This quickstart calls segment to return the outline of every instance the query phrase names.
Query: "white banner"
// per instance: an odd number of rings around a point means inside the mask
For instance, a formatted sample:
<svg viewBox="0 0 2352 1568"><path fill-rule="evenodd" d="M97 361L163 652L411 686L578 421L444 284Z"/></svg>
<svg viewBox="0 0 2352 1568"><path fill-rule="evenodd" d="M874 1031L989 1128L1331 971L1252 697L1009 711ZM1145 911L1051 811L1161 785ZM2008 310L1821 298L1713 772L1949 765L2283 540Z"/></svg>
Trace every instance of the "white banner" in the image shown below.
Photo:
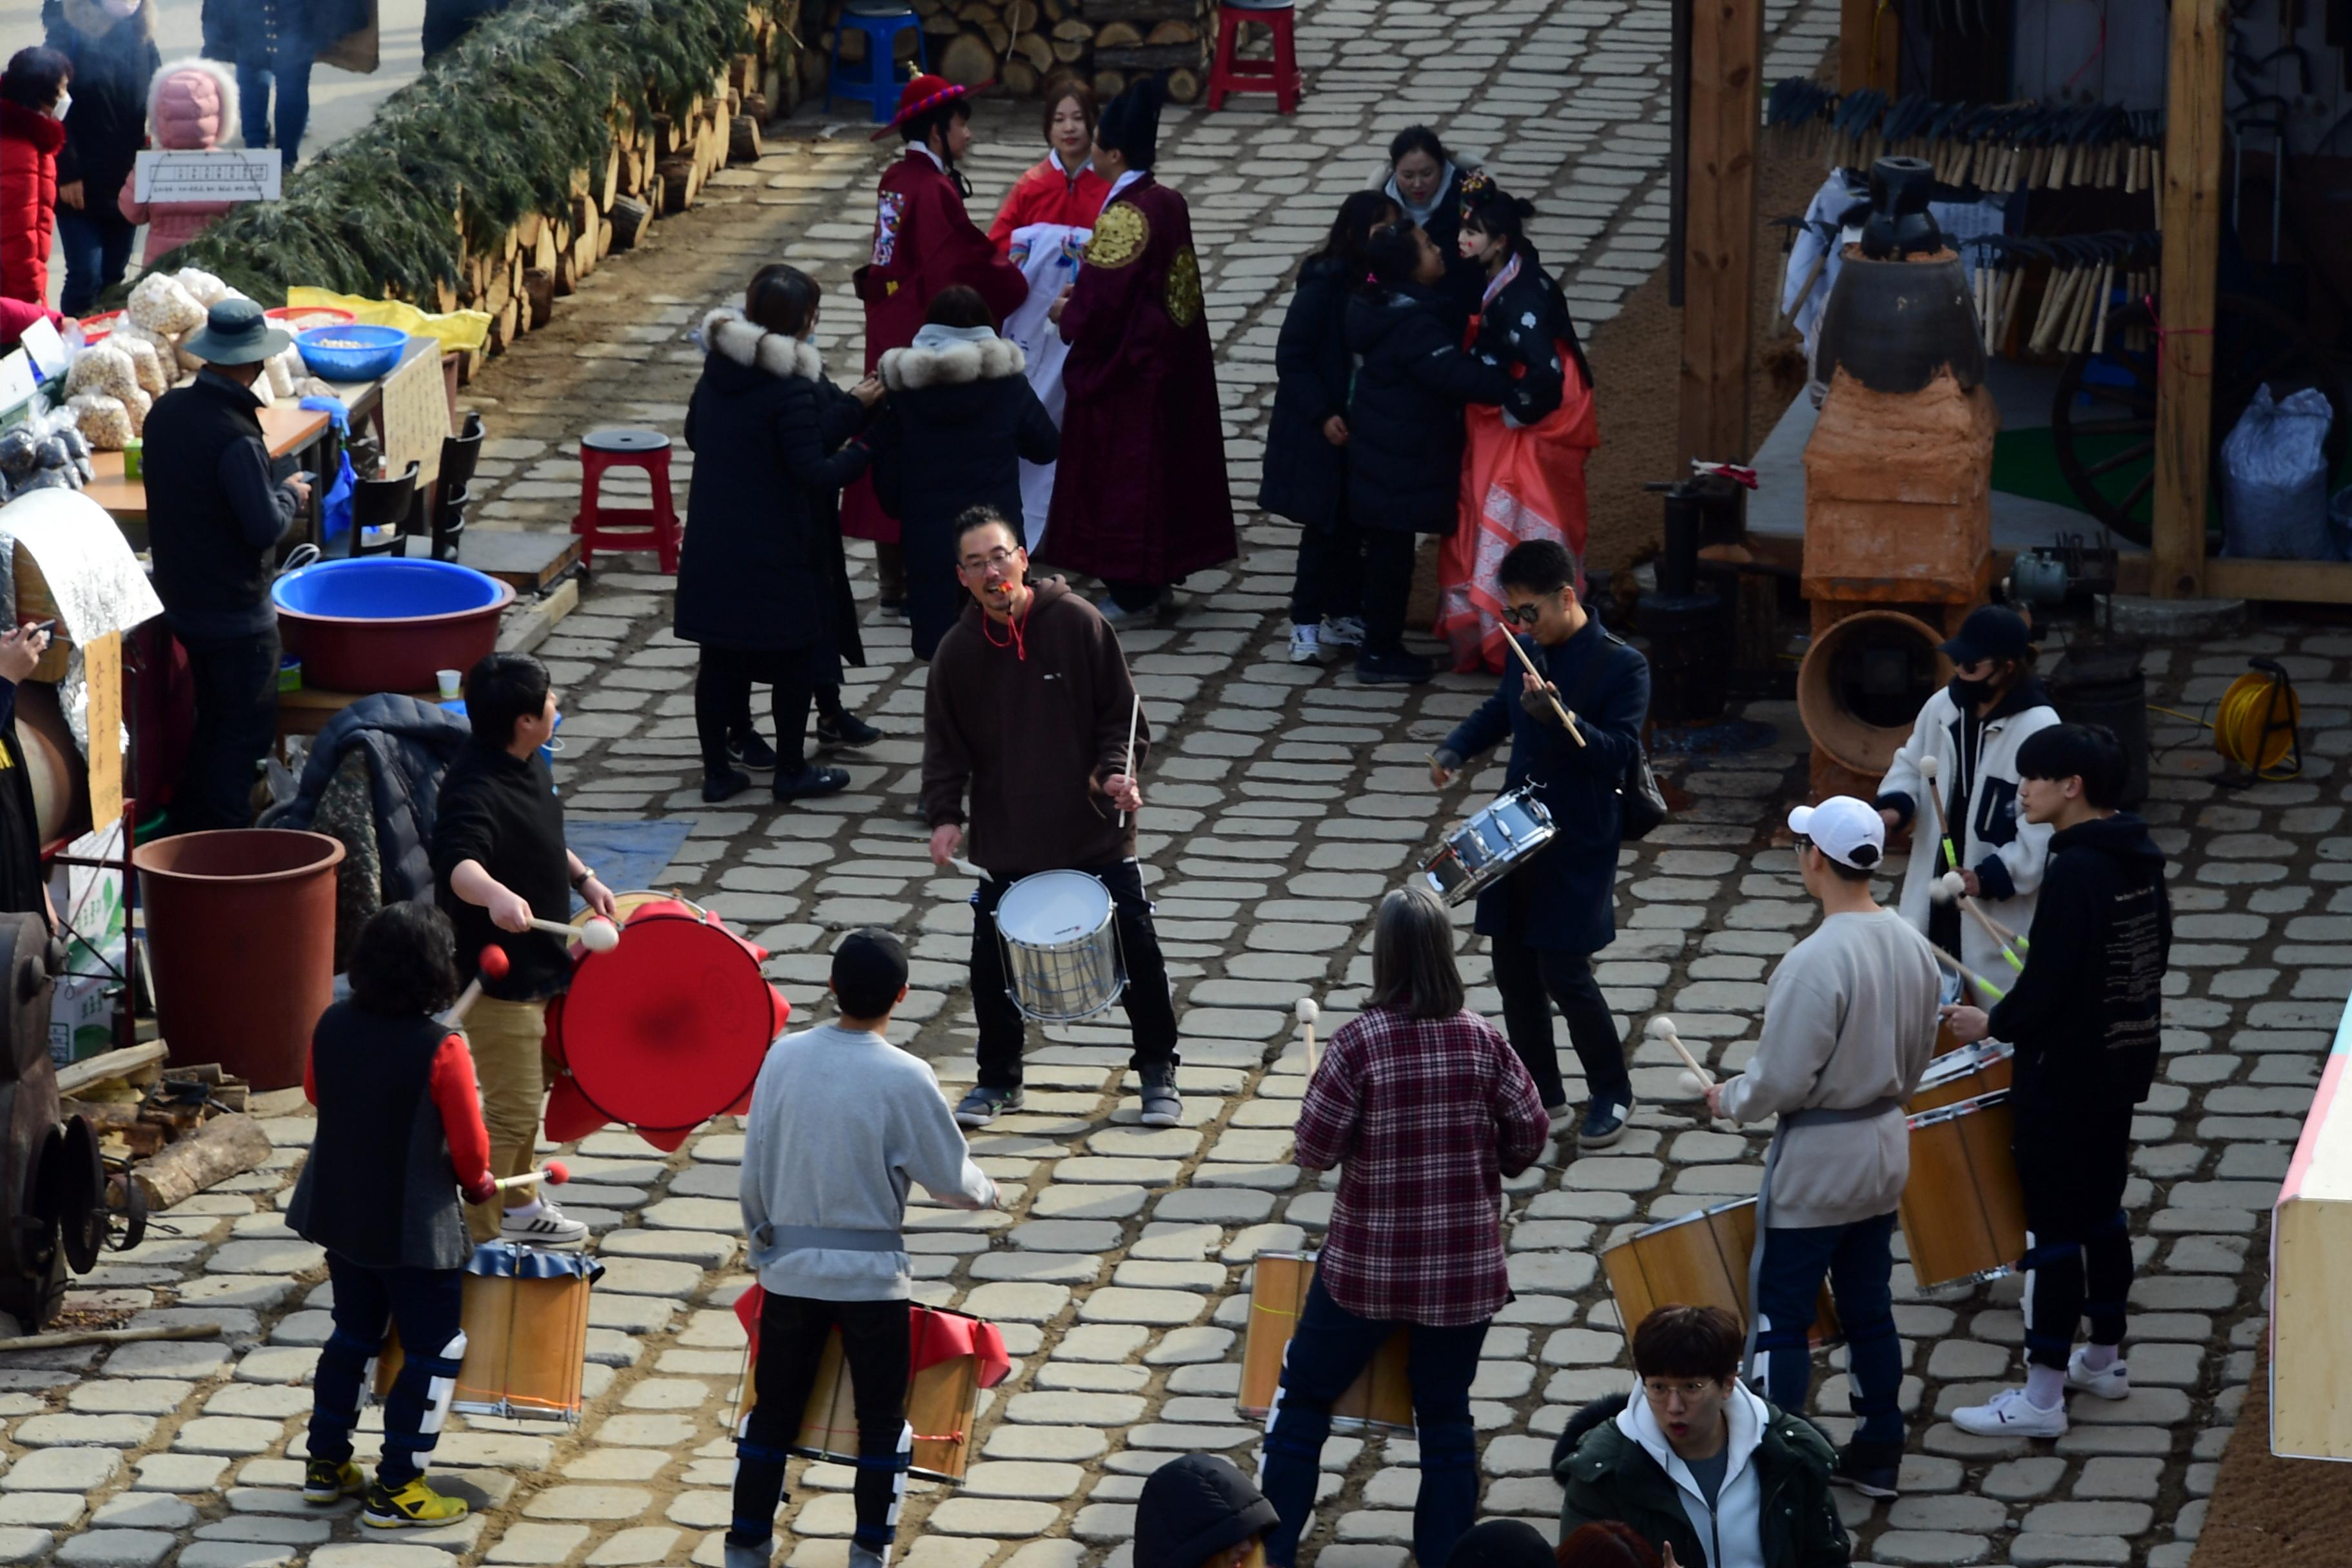
<svg viewBox="0 0 2352 1568"><path fill-rule="evenodd" d="M278 150L215 149L142 151L136 155L133 198L143 203L276 201L280 196L281 158Z"/></svg>

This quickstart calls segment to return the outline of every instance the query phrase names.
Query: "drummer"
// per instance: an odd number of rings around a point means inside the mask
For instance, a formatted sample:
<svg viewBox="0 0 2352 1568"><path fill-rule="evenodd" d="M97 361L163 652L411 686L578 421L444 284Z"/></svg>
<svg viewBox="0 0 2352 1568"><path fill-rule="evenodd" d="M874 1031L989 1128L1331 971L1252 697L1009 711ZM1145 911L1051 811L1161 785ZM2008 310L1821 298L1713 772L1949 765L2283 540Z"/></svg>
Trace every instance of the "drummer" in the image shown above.
<svg viewBox="0 0 2352 1568"><path fill-rule="evenodd" d="M1779 1115L1759 1200L1759 1258L1752 1270L1751 1374L1780 1410L1802 1413L1812 1376L1809 1337L1825 1273L1848 1346L1852 1408L1859 1419L1854 1438L1841 1453L1833 1479L1872 1497L1895 1497L1905 1428L1898 1403L1903 1355L1891 1305L1892 1237L1909 1169L1908 1129L1903 1108L1933 1055L1941 976L1927 938L1872 898L1871 877L1884 858L1885 821L1868 803L1835 795L1789 815L1804 888L1822 907L1822 924L1781 958L1769 981L1759 1039L1746 1071L1706 1089L1708 1112L1747 1123Z"/></svg>
<svg viewBox="0 0 2352 1568"><path fill-rule="evenodd" d="M2163 856L2141 817L2117 810L2126 769L2122 750L2105 727L2063 724L2038 731L2017 752L2021 803L2027 821L2054 830L2021 973L1990 1014L1968 1005L1946 1009L1951 1030L1964 1044L1991 1037L2014 1044L2013 1142L2028 1229L2024 1315L2028 1383L1951 1415L1963 1432L1993 1436L2059 1437L2069 1429L2063 1396L2068 1388L2118 1401L2130 1392L2121 1348L2134 1260L2123 1196L2129 1173L2134 1108L2149 1094L2158 1057L2162 991L2172 931ZM2076 1348L2074 1334L2087 1315L2089 1342Z"/></svg>
<svg viewBox="0 0 2352 1568"><path fill-rule="evenodd" d="M1027 582L1028 558L1013 526L992 508L976 506L961 518L955 543L961 580L975 599L939 644L926 684L922 800L934 862L945 866L962 849L969 801L971 858L988 874L975 893L970 983L979 1027L977 1083L957 1106L957 1121L974 1129L1021 1107L1025 1019L1010 996L994 913L1007 889L1024 876L1056 868L1086 871L1108 889L1127 982L1121 1000L1130 1024L1144 1125L1175 1127L1182 1115L1175 1083L1177 1028L1168 979L1137 857L1138 818L1143 803L1136 779L1150 740L1118 637L1091 605L1059 581Z"/></svg>
<svg viewBox="0 0 2352 1568"><path fill-rule="evenodd" d="M1639 752L1651 687L1644 657L1602 629L1578 600L1575 561L1555 540L1528 540L1510 549L1496 570L1506 626L1546 677L1540 682L1514 658L1495 694L1454 730L1431 757L1431 779L1441 789L1471 760L1508 736L1512 742L1506 788L1530 786L1551 815L1556 836L1540 852L1478 896L1475 930L1486 938L1508 1037L1532 1076L1556 1133L1571 1114L1553 1042L1552 1005L1563 1013L1590 1096L1578 1136L1580 1149L1607 1147L1622 1137L1634 1100L1615 1019L1592 973L1591 956L1612 941L1614 882L1622 837L1620 784ZM1572 713L1585 743L1580 747L1562 727L1553 699Z"/></svg>

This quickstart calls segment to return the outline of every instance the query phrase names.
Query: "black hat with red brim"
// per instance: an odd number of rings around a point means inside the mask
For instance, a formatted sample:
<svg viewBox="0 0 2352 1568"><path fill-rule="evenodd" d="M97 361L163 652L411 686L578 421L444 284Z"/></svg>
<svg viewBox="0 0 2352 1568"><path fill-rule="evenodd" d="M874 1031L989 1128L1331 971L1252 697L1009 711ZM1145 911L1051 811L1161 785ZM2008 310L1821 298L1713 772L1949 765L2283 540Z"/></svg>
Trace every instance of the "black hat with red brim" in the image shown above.
<svg viewBox="0 0 2352 1568"><path fill-rule="evenodd" d="M974 87L953 84L942 77L927 73L917 73L903 86L897 113L888 123L874 132L869 140L878 142L916 118L971 95L992 83L983 83Z"/></svg>

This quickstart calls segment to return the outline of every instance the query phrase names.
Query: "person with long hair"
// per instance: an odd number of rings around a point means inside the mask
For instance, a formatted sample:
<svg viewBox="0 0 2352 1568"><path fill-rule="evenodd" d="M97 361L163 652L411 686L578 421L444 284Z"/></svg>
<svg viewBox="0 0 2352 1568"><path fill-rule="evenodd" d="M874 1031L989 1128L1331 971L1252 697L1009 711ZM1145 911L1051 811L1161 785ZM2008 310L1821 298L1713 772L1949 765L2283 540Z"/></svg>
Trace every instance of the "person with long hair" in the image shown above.
<svg viewBox="0 0 2352 1568"><path fill-rule="evenodd" d="M1066 399L1062 371L1068 351L1052 319L1052 307L1076 279L1078 261L1109 191L1109 182L1093 169L1091 156L1099 111L1091 89L1072 76L1048 81L1044 93L1043 130L1048 153L1016 181L990 228L990 238L1028 280L1028 296L1003 322L1003 336L1024 355L1026 377L1057 431L1062 421ZM1043 547L1057 464L1024 458L1019 468L1024 542L1034 551Z"/></svg>
<svg viewBox="0 0 2352 1568"><path fill-rule="evenodd" d="M1434 130L1417 123L1400 131L1387 147L1391 174L1381 190L1398 205L1409 221L1427 233L1444 262L1444 276L1434 287L1436 302L1450 325L1459 331L1475 310L1485 280L1475 264L1460 254L1458 247L1463 182L1469 170L1447 149Z"/></svg>
<svg viewBox="0 0 2352 1568"><path fill-rule="evenodd" d="M1260 1485L1281 1521L1265 1538L1267 1563L1287 1568L1313 1511L1333 1405L1400 1326L1410 1334L1409 1373L1421 1461L1412 1542L1418 1563L1444 1564L1474 1521L1479 1481L1469 1391L1490 1321L1511 1295L1498 1215L1502 1179L1528 1169L1544 1150L1549 1126L1533 1082L1504 1037L1467 1005L1447 911L1430 893L1416 888L1388 893L1375 917L1370 994L1364 1011L1336 1032L1307 1088L1296 1127L1294 1162L1307 1172L1341 1172L1326 1240L1285 1358L1275 1412L1264 1442Z"/></svg>
<svg viewBox="0 0 2352 1568"><path fill-rule="evenodd" d="M979 291L995 321L1003 321L1028 298L1028 280L971 221L965 207L971 188L960 165L971 144L970 89L919 72L903 87L896 117L872 137L877 142L896 132L906 144L905 155L887 169L878 183L870 260L853 273L854 289L866 312L865 373L873 376L884 352L911 345L936 296L950 287L966 285ZM876 542L879 599L884 608L904 613L906 582L899 521L884 510L865 475L852 481L840 507L844 534Z"/></svg>
<svg viewBox="0 0 2352 1568"><path fill-rule="evenodd" d="M1485 362L1503 366L1514 380L1510 395L1500 407L1475 405L1465 413L1465 454L1455 530L1440 552L1437 633L1450 642L1456 671L1501 672L1508 662L1502 603L1492 586L1495 568L1513 546L1530 539L1554 539L1569 551L1581 594L1588 523L1583 468L1599 438L1591 374L1563 293L1544 269L1525 229L1531 205L1507 195L1484 174L1472 172L1462 179L1458 253L1479 267L1485 286L1473 323L1472 351Z"/></svg>
<svg viewBox="0 0 2352 1568"><path fill-rule="evenodd" d="M747 288L744 308L714 310L701 323L707 363L689 401L685 435L696 456L674 610L676 635L702 647L695 685L695 715L704 767L703 799L721 802L749 787L746 769L772 773L772 795L779 802L833 793L848 783L846 772L808 762L803 741L812 700L816 705L819 748L870 745L881 732L847 711L842 700L842 663L863 663L863 651L837 518L840 488L866 470L871 453L858 433L883 391L870 376L845 393L827 380L811 338L821 303L820 286L796 268L779 264L761 268ZM753 682L771 686L776 734L772 749L755 731L749 703Z"/></svg>
<svg viewBox="0 0 2352 1568"><path fill-rule="evenodd" d="M1503 370L1464 351L1439 307L1436 290L1445 277L1444 258L1426 232L1402 220L1375 230L1365 246L1370 280L1347 307L1348 349L1360 360L1347 416L1349 437L1348 492L1350 512L1361 533L1365 634L1355 678L1362 684L1415 684L1430 679L1433 663L1402 645L1418 534L1452 534L1458 508L1465 405L1503 404L1512 384Z"/></svg>
<svg viewBox="0 0 2352 1568"><path fill-rule="evenodd" d="M1356 648L1363 643L1361 546L1347 497L1348 399L1355 370L1345 331L1348 301L1366 276L1368 243L1373 231L1399 220L1399 207L1382 193L1364 190L1346 198L1322 247L1305 260L1276 346L1276 394L1269 426L1258 500L1263 510L1292 520L1301 530L1292 593L1290 659L1295 663L1319 663L1333 650Z"/></svg>

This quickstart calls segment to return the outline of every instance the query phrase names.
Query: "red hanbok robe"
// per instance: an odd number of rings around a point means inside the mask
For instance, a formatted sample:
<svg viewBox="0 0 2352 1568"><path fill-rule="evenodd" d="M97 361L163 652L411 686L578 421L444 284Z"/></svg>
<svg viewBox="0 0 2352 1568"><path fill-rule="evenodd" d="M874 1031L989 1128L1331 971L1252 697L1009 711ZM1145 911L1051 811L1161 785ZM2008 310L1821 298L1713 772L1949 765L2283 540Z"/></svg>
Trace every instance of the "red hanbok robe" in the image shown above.
<svg viewBox="0 0 2352 1568"><path fill-rule="evenodd" d="M1013 186L988 233L1000 254L1009 254L1017 230L1038 225L1057 225L1077 229L1090 229L1102 208L1111 186L1088 165L1082 166L1074 179L1065 173L1056 152L1026 171Z"/></svg>
<svg viewBox="0 0 2352 1568"><path fill-rule="evenodd" d="M866 311L865 370L872 374L883 352L910 346L934 298L944 289L959 284L976 288L1000 321L1024 302L1027 282L970 219L956 184L924 149L912 146L880 178L870 264L854 273L854 285ZM866 477L843 494L842 529L847 536L894 543L899 539L899 523L882 510Z"/></svg>
<svg viewBox="0 0 2352 1568"><path fill-rule="evenodd" d="M1238 545L1227 479L1212 346L1203 313L1200 272L1183 199L1146 174L1118 193L1098 216L1059 330L1071 350L1063 368L1066 399L1061 455L1050 516L1047 553L1054 564L1118 583L1162 585L1237 556Z"/></svg>

